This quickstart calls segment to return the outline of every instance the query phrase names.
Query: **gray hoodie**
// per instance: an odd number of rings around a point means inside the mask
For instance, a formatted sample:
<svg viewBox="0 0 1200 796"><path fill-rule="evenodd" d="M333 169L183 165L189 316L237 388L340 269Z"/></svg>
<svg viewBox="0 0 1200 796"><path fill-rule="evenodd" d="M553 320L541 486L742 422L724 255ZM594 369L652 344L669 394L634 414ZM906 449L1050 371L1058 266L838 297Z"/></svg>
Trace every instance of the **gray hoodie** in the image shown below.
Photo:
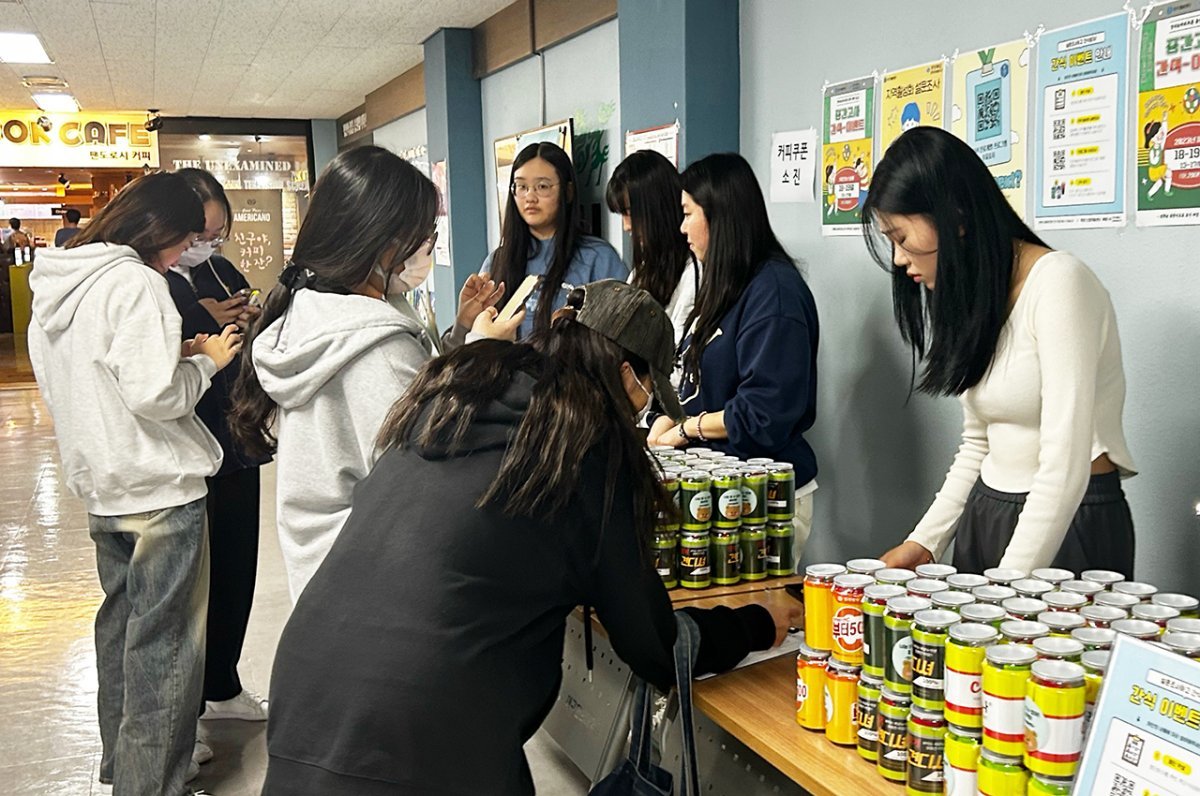
<svg viewBox="0 0 1200 796"><path fill-rule="evenodd" d="M416 372L431 355L431 347L418 316L402 298L395 305L360 295L343 295L298 289L287 312L261 332L253 343L252 360L262 388L278 404L277 525L291 596L294 602L327 554L349 514L353 488L367 474L376 460L375 440L389 410L410 384Z"/></svg>
<svg viewBox="0 0 1200 796"><path fill-rule="evenodd" d="M206 495L205 477L216 473L222 458L220 446L195 415L194 408L217 370L213 360L203 355L181 358L181 321L164 277L146 265L130 247L96 243L69 249L43 249L29 277L33 298L29 340L30 356L41 393L52 414L68 489L85 502L89 514L114 517L183 505Z"/></svg>

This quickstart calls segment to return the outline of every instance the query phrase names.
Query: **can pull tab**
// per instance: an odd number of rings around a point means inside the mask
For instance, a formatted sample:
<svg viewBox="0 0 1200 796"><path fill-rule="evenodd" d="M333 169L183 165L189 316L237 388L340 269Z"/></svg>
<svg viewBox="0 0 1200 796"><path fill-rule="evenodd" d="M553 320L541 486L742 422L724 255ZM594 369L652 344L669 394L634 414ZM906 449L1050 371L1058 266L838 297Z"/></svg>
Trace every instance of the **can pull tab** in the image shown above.
<svg viewBox="0 0 1200 796"><path fill-rule="evenodd" d="M585 647L585 661L587 672L588 683L591 684L593 680L594 657L591 615L591 606L585 604L583 607L584 641Z"/></svg>

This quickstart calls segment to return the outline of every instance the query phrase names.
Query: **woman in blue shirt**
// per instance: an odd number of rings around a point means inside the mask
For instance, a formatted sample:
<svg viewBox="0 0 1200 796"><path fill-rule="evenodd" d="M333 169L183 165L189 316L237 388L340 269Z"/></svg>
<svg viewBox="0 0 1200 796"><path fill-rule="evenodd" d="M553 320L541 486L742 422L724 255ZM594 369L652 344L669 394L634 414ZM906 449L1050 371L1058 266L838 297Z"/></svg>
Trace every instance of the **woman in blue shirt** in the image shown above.
<svg viewBox="0 0 1200 796"><path fill-rule="evenodd" d="M760 187L750 165L738 154L713 154L691 165L682 175L683 232L697 258L704 263L700 289L686 328L692 330L681 346L683 376L681 399L688 416L681 424L660 416L652 425L649 443L679 447L698 443L742 458L767 457L794 464L797 488L797 545L808 536L818 462L804 435L816 418L818 318L814 299L803 277L772 231Z"/></svg>
<svg viewBox="0 0 1200 796"><path fill-rule="evenodd" d="M552 142L529 144L520 152L513 164L500 245L484 262L482 269L497 285L504 284L511 296L529 274L541 276L539 283L526 302L527 314L519 329L519 337L526 338L535 330L549 328L552 312L564 306L570 288L605 279L627 280L629 271L614 248L602 239L579 233L581 217L575 170L567 153Z"/></svg>

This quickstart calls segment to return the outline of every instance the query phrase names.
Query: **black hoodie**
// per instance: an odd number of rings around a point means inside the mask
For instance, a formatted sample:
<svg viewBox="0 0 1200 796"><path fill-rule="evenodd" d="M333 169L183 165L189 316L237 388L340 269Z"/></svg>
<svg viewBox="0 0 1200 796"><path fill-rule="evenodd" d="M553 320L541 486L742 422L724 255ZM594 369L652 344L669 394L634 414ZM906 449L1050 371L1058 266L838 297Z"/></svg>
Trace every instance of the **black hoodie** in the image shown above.
<svg viewBox="0 0 1200 796"><path fill-rule="evenodd" d="M522 749L552 707L559 687L566 616L579 604L594 606L617 653L641 676L665 688L675 680L670 657L676 631L669 598L633 534L632 500L615 500L605 534L601 534L604 472L602 451L594 450L584 458L580 488L557 523L505 517L498 510L477 510L473 505L498 472L504 451L529 404L534 378L519 372L501 398L480 412L460 450L449 456L444 448L388 451L356 489L351 515L325 561L301 595L279 643L271 681L270 758L264 794L531 794L534 788ZM770 613L757 605L741 609L689 610L702 628L698 672L731 668L750 650L769 647L775 635ZM627 482L618 486L617 495L631 495Z"/></svg>

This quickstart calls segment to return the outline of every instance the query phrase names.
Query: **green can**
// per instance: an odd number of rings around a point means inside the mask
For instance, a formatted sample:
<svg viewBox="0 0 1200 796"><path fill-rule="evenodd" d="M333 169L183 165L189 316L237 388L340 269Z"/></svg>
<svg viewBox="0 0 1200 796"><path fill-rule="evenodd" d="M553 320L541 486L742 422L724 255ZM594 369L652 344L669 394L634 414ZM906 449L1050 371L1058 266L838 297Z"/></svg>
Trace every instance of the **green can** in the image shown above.
<svg viewBox="0 0 1200 796"><path fill-rule="evenodd" d="M926 794L944 794L944 764L946 733L946 724L941 711L926 710L914 705L911 710L908 722L908 735L906 796L922 796Z"/></svg>
<svg viewBox="0 0 1200 796"><path fill-rule="evenodd" d="M682 528L686 531L708 531L712 524L713 504L711 488L711 479L708 473L698 470L690 470L683 475L680 481L680 490L682 517Z"/></svg>
<svg viewBox="0 0 1200 796"><path fill-rule="evenodd" d="M905 590L901 585L877 584L865 588L861 607L864 625L863 636L863 651L864 655L863 670L864 675L882 680L885 672L885 662L888 657L884 619L887 601L893 598L905 595Z"/></svg>
<svg viewBox="0 0 1200 796"><path fill-rule="evenodd" d="M758 525L765 524L769 518L768 514L767 497L769 474L766 466L751 463L741 470L743 503L741 517L744 524Z"/></svg>
<svg viewBox="0 0 1200 796"><path fill-rule="evenodd" d="M898 693L911 694L913 677L912 666L912 623L915 614L920 611L928 610L931 605L930 601L922 597L903 596L889 599L885 611L884 619L886 656L885 661L884 682L886 687Z"/></svg>
<svg viewBox="0 0 1200 796"><path fill-rule="evenodd" d="M712 575L712 582L717 585L732 585L738 583L740 579L740 568L739 563L740 555L738 531L717 529L711 533L710 556Z"/></svg>
<svg viewBox="0 0 1200 796"><path fill-rule="evenodd" d="M741 471L726 468L715 470L712 479L712 490L714 501L713 526L720 529L735 530L741 526L741 518L743 503Z"/></svg>
<svg viewBox="0 0 1200 796"><path fill-rule="evenodd" d="M765 527L745 525L739 533L740 559L740 575L742 580L749 581L758 581L767 578L767 537Z"/></svg>
<svg viewBox="0 0 1200 796"><path fill-rule="evenodd" d="M1200 616L1200 601L1190 595L1178 593L1157 593L1150 598L1152 604L1170 607L1180 612L1180 617L1193 618Z"/></svg>
<svg viewBox="0 0 1200 796"><path fill-rule="evenodd" d="M1045 776L1040 774L1032 774L1026 792L1027 796L1070 796L1073 785L1073 778L1062 778Z"/></svg>
<svg viewBox="0 0 1200 796"><path fill-rule="evenodd" d="M795 495L796 489L794 465L786 463L776 463L768 466L767 507L769 519L773 521L791 521L795 515Z"/></svg>
<svg viewBox="0 0 1200 796"><path fill-rule="evenodd" d="M674 588L678 585L679 571L679 542L675 532L653 534L652 550L655 569L663 582L664 587L669 589Z"/></svg>
<svg viewBox="0 0 1200 796"><path fill-rule="evenodd" d="M656 528L658 532L674 532L680 530L680 518L679 514L680 504L680 480L678 475L673 472L664 472L660 477L660 484L671 500L674 510L669 512L659 512L656 521Z"/></svg>
<svg viewBox="0 0 1200 796"><path fill-rule="evenodd" d="M977 603L980 603L1001 606L1004 601L1016 597L1016 591L1007 586L994 584L978 587L972 590L972 594L976 599Z"/></svg>
<svg viewBox="0 0 1200 796"><path fill-rule="evenodd" d="M976 602L962 607L959 611L960 615L964 621L974 622L991 626L998 630L1003 622L1008 621L1007 613L998 605Z"/></svg>
<svg viewBox="0 0 1200 796"><path fill-rule="evenodd" d="M967 593L955 591L945 591L934 594L931 599L934 608L953 611L957 613L964 607L975 603L974 597Z"/></svg>
<svg viewBox="0 0 1200 796"><path fill-rule="evenodd" d="M881 689L876 721L878 736L878 748L876 766L879 774L889 780L902 783L906 779L908 756L908 718L911 707L911 698L909 694L894 691L885 686Z"/></svg>
<svg viewBox="0 0 1200 796"><path fill-rule="evenodd" d="M768 524L766 529L767 543L766 562L768 575L775 577L783 577L795 574L795 563L793 554L794 528L791 521L783 522L772 522Z"/></svg>
<svg viewBox="0 0 1200 796"><path fill-rule="evenodd" d="M916 578L916 574L912 570L901 568L884 568L873 573L877 583L881 584L905 586L911 580Z"/></svg>
<svg viewBox="0 0 1200 796"><path fill-rule="evenodd" d="M858 754L864 759L875 763L878 759L878 733L876 725L882 680L864 673L860 675L857 687L857 704L858 720L857 743Z"/></svg>
<svg viewBox="0 0 1200 796"><path fill-rule="evenodd" d="M710 534L706 531L689 531L685 530L681 536L679 548L679 582L684 588L697 589L705 588L711 585L710 544Z"/></svg>
<svg viewBox="0 0 1200 796"><path fill-rule="evenodd" d="M951 590L956 592L971 593L973 589L987 585L991 582L981 575L970 573L956 573L949 576L945 579Z"/></svg>
<svg viewBox="0 0 1200 796"><path fill-rule="evenodd" d="M912 690L914 706L923 710L941 712L945 706L945 646L949 628L960 621L959 615L953 611L932 609L918 612L914 615L911 630L912 636L911 666L913 675Z"/></svg>
<svg viewBox="0 0 1200 796"><path fill-rule="evenodd" d="M1022 759L1001 755L984 747L980 753L977 780L978 795L983 796L1012 796L1026 793L1029 777L1028 771L1024 768Z"/></svg>

